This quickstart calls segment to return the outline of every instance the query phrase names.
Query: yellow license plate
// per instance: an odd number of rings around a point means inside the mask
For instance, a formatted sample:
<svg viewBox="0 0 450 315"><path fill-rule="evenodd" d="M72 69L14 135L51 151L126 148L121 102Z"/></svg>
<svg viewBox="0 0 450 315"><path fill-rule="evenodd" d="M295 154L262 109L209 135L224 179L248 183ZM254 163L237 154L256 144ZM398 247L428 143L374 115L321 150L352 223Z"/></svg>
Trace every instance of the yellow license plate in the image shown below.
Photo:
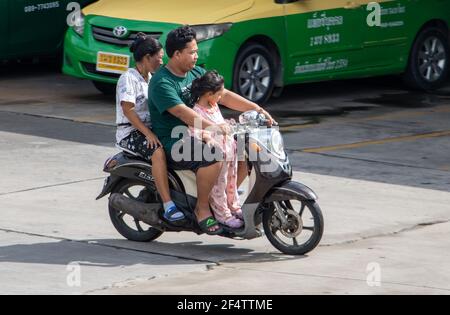
<svg viewBox="0 0 450 315"><path fill-rule="evenodd" d="M97 71L105 72L110 73L121 74L127 71L130 65L130 57L127 55L114 54L112 53L98 52L97 57Z"/></svg>

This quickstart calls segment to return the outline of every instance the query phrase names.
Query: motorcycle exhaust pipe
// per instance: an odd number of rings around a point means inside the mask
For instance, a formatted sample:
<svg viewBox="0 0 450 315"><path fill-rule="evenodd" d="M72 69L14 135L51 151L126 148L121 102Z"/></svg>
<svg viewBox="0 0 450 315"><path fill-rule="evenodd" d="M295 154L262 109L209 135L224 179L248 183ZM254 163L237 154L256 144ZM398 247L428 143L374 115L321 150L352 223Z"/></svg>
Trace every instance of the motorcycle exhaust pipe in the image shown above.
<svg viewBox="0 0 450 315"><path fill-rule="evenodd" d="M148 204L136 201L126 197L119 193L115 193L110 196L109 200L109 204L112 208L125 213L143 222L156 228L164 229L164 224L159 217L158 213L161 208L161 204L157 203L152 204Z"/></svg>

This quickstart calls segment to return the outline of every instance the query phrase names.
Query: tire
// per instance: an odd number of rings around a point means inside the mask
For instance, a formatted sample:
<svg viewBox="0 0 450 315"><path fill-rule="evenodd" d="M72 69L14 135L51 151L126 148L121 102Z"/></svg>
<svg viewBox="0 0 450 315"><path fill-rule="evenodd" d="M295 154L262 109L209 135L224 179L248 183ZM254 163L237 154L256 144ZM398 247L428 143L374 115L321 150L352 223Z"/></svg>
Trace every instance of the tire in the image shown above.
<svg viewBox="0 0 450 315"><path fill-rule="evenodd" d="M262 104L267 102L271 96L274 88L275 73L275 64L273 56L266 47L256 43L249 43L242 48L237 57L235 64L233 79L233 90L242 96L256 103Z"/></svg>
<svg viewBox="0 0 450 315"><path fill-rule="evenodd" d="M302 220L302 228L297 230L294 228L278 229L275 231L277 225L281 223L275 209L275 203L271 204L268 210L265 211L263 215L263 225L266 236L272 245L281 252L288 255L304 255L310 252L317 247L321 240L324 228L324 222L321 210L318 204L313 201L302 201L296 198L295 202L301 205L298 214ZM279 203L284 212L288 210L296 213L296 207L292 205L293 200L279 202ZM285 238L290 242L291 240L293 244L288 244L281 239L277 232L282 233L299 233L299 235L292 237L290 236ZM308 209L308 213L313 216L309 220L315 224L312 227L304 225L305 209ZM304 243L298 243L297 238L304 234L307 229L311 231L311 235ZM293 215L287 215L284 217L295 225L298 222Z"/></svg>
<svg viewBox="0 0 450 315"><path fill-rule="evenodd" d="M150 242L155 240L161 236L163 232L150 226L148 229L141 228L143 223L136 220L133 220L137 230L130 227L124 219L126 217L121 212L109 206L109 213L112 223L116 229L122 236L131 241L140 242ZM148 203L153 202L159 202L155 188L150 186L144 186L141 182L125 179L120 182L112 191L111 194L117 193L124 194L128 191L130 193L130 188L137 188L137 191L142 188L138 195L134 199Z"/></svg>
<svg viewBox="0 0 450 315"><path fill-rule="evenodd" d="M92 81L92 82L96 89L106 96L110 96L115 95L116 91L116 86L115 84L107 83L96 81Z"/></svg>
<svg viewBox="0 0 450 315"><path fill-rule="evenodd" d="M414 43L411 51L407 70L404 76L404 81L410 88L415 89L429 91L437 89L443 86L449 74L450 60L449 38L445 32L438 28L433 27L429 27L420 32Z"/></svg>

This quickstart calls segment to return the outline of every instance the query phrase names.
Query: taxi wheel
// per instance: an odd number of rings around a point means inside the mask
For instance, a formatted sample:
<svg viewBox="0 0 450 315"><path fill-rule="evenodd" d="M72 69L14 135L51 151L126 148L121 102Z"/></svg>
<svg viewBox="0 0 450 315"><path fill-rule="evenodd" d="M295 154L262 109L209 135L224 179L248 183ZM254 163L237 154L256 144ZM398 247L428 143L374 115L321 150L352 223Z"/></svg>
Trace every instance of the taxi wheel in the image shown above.
<svg viewBox="0 0 450 315"><path fill-rule="evenodd" d="M116 85L114 84L107 83L95 81L92 81L93 85L97 88L96 89L105 95L109 96L114 95L115 95L116 91Z"/></svg>
<svg viewBox="0 0 450 315"><path fill-rule="evenodd" d="M250 43L242 48L236 60L234 72L233 89L235 92L256 103L265 103L270 97L274 89L275 67L274 58L267 48L257 43Z"/></svg>
<svg viewBox="0 0 450 315"><path fill-rule="evenodd" d="M434 90L443 86L449 74L450 60L449 37L445 32L438 28L430 27L423 30L417 37L412 49L407 71L404 76L405 81L408 86L414 89L427 90Z"/></svg>

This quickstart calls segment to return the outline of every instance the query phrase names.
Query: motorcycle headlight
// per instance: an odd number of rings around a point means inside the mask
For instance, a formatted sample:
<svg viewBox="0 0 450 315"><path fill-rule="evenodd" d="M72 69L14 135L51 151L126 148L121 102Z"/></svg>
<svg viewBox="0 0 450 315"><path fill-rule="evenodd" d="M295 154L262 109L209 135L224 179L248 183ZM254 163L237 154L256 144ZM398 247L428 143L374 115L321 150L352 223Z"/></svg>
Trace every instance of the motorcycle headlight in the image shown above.
<svg viewBox="0 0 450 315"><path fill-rule="evenodd" d="M267 129L263 130L260 130L256 133L251 136L256 140L263 146L278 158L284 160L286 156L284 148L284 142L283 138L281 134L278 130L272 129Z"/></svg>
<svg viewBox="0 0 450 315"><path fill-rule="evenodd" d="M81 36L85 35L84 34L85 22L85 17L82 13L75 15L73 22L73 28L76 33Z"/></svg>
<svg viewBox="0 0 450 315"><path fill-rule="evenodd" d="M284 145L283 137L279 131L273 131L271 141L271 151L280 157L284 157L285 156Z"/></svg>
<svg viewBox="0 0 450 315"><path fill-rule="evenodd" d="M232 25L232 23L226 23L222 24L202 25L192 26L192 28L196 31L197 35L197 42L201 42L204 41L218 37L222 35L230 29Z"/></svg>

